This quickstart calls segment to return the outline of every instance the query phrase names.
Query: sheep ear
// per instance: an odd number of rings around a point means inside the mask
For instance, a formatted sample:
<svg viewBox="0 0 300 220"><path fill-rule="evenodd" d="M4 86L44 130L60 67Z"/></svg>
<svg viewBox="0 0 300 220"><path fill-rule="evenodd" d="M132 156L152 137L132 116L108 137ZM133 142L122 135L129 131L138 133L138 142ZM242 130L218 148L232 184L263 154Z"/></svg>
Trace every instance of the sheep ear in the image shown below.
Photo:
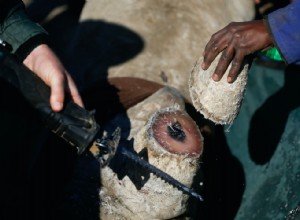
<svg viewBox="0 0 300 220"><path fill-rule="evenodd" d="M160 84L155 82L142 79L133 77L112 77L108 79L110 84L115 87L118 91L118 95L120 103L121 103L124 108L124 109L128 109L131 107L144 100L164 86Z"/></svg>
<svg viewBox="0 0 300 220"><path fill-rule="evenodd" d="M227 83L227 76L229 72L230 66L220 81L216 82L212 79L212 75L217 65L220 58L220 54L212 63L210 67L206 70L203 70L200 66L204 57L200 57L194 66L191 72L189 82L189 90L191 99L194 106L204 117L212 121L217 124L232 124L239 112L240 108L243 98L248 76L249 64L248 62L245 62L236 80L232 83Z"/></svg>

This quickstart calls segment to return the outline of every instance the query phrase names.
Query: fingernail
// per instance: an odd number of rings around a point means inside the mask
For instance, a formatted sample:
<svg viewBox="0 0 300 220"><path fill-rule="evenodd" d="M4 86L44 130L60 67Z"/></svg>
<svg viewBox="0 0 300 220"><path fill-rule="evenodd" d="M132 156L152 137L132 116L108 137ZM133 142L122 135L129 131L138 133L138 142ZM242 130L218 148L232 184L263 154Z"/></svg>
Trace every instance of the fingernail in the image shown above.
<svg viewBox="0 0 300 220"><path fill-rule="evenodd" d="M57 102L54 103L55 107L55 108L60 109L63 107L63 103L57 101Z"/></svg>
<svg viewBox="0 0 300 220"><path fill-rule="evenodd" d="M201 65L201 67L204 71L206 66L205 63L202 62Z"/></svg>
<svg viewBox="0 0 300 220"><path fill-rule="evenodd" d="M217 74L213 74L212 77L214 81L218 81L218 75Z"/></svg>

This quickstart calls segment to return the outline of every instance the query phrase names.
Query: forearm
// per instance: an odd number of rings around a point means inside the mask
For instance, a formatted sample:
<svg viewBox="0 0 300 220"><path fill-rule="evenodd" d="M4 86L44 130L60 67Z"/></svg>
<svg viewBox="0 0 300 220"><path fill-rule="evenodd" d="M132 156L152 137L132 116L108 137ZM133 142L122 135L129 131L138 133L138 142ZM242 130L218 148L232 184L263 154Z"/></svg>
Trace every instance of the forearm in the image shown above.
<svg viewBox="0 0 300 220"><path fill-rule="evenodd" d="M26 14L24 5L22 1L14 0L10 0L5 3L1 10L0 25L0 38L10 45L11 49L11 52L16 54L20 60L24 60L31 51L37 46L47 41L47 32L38 24L32 21Z"/></svg>
<svg viewBox="0 0 300 220"><path fill-rule="evenodd" d="M300 64L300 0L295 1L286 7L269 14L266 18L266 21L273 39L275 46L277 47L287 64Z"/></svg>

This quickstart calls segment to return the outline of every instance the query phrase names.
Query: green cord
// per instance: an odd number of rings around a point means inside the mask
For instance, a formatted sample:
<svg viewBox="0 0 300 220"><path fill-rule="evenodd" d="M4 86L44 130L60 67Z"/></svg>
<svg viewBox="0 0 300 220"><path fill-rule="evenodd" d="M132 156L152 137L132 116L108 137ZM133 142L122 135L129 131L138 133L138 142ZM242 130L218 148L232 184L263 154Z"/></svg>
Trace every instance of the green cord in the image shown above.
<svg viewBox="0 0 300 220"><path fill-rule="evenodd" d="M265 56L271 59L278 61L282 61L282 58L278 50L274 47L266 51L260 53L260 54Z"/></svg>

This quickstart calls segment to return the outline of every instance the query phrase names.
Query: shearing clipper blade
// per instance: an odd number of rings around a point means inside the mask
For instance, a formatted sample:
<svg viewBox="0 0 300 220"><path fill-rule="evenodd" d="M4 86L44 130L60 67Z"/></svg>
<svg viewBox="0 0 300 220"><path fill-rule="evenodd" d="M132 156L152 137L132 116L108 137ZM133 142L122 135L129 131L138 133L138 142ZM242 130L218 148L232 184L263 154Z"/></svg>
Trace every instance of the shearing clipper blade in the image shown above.
<svg viewBox="0 0 300 220"><path fill-rule="evenodd" d="M97 139L95 144L99 149L98 159L101 165L104 166L108 165L111 160L116 154L121 155L137 164L148 171L148 172L152 173L174 187L187 194L199 200L200 201L204 201L202 196L190 188L181 183L170 175L159 169L140 157L137 153L133 151L128 149L124 144L119 144L121 137L121 130L118 126L110 137L104 135L101 139ZM132 142L128 141L124 143L130 144Z"/></svg>

